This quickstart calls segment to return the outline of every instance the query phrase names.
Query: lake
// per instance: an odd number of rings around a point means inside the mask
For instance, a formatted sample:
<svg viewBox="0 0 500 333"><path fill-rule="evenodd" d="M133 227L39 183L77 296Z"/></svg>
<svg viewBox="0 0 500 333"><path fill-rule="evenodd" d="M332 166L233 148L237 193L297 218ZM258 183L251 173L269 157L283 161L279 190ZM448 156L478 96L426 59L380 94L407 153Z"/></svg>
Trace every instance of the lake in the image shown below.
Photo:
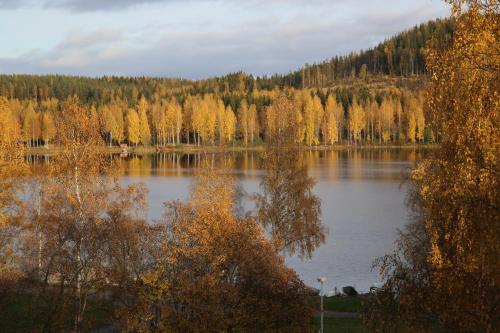
<svg viewBox="0 0 500 333"><path fill-rule="evenodd" d="M371 285L381 281L377 270L372 270L372 263L376 258L392 252L400 229L409 221L409 212L405 204L407 188L405 181L412 166L429 151L405 148L381 149L373 148L320 151L305 151L300 154L307 167L307 174L316 181L313 191L321 200L322 222L328 231L325 242L315 250L310 259L302 259L295 255L286 257L287 265L295 270L308 286L319 287L316 277L325 276L328 280L325 286L325 291L330 291L337 287L352 285L359 291L368 291ZM255 208L250 196L260 191L260 183L266 172L266 167L262 164L261 152L227 152L223 153L197 153L189 154L169 153L138 156L131 156L122 161L123 175L123 182L127 184L139 182L146 184L149 189L149 206L147 219L153 221L161 217L164 202L172 200L188 200L193 174L197 168L208 163L213 168L226 170L235 176L246 194L243 198L243 206L247 211Z"/></svg>

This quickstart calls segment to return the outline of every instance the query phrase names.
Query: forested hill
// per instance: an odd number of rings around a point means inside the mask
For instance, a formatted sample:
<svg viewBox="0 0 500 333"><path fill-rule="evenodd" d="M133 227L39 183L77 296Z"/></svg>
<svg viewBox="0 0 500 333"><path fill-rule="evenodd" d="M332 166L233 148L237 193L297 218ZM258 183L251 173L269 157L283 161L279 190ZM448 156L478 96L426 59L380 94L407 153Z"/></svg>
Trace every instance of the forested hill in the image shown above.
<svg viewBox="0 0 500 333"><path fill-rule="evenodd" d="M338 56L317 64L307 65L300 69L287 75L276 75L261 81L261 85L269 84L270 88L276 85L285 86L292 86L296 88L317 87L326 87L338 82L358 78L365 79L369 75L380 75L401 76L405 77L425 74L426 70L424 51L429 40L434 37L438 43L445 43L451 40L455 25L455 19L437 19L420 25L391 37L373 48L358 53L354 52L346 56Z"/></svg>
<svg viewBox="0 0 500 333"><path fill-rule="evenodd" d="M145 78L107 77L95 78L53 75L38 76L34 75L0 75L0 95L9 98L42 100L53 97L61 100L71 95L78 95L83 102L96 103L108 100L113 97L125 98L133 104L140 95L150 99L157 95L177 95L213 93L224 94L235 92L250 94L254 89L263 90L271 90L277 87L312 88L327 87L355 79L365 80L371 76L388 76L396 77L418 75L425 73L424 47L433 35L440 41L450 40L455 24L451 19L437 19L413 28L388 39L374 48L344 56L339 56L314 65L307 65L301 69L286 75L274 75L270 77L260 77L254 78L244 73L235 73L220 77L194 81L171 78Z"/></svg>

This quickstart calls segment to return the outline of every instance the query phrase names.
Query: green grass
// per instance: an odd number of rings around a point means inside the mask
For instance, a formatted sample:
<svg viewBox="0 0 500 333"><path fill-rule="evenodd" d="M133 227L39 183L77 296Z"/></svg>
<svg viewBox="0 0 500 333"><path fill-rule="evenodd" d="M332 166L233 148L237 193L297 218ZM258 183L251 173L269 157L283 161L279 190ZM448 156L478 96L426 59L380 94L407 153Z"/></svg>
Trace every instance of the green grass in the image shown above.
<svg viewBox="0 0 500 333"><path fill-rule="evenodd" d="M324 309L327 311L350 312L362 312L363 308L363 303L367 296L359 295L361 296L342 296L324 297ZM313 304L315 308L319 311L320 307L320 297L316 295L313 299Z"/></svg>
<svg viewBox="0 0 500 333"><path fill-rule="evenodd" d="M338 333L367 333L363 328L362 321L361 319L344 319L328 318L324 318L324 332L327 333L331 332ZM320 317L314 317L312 326L314 333L319 332L320 328Z"/></svg>

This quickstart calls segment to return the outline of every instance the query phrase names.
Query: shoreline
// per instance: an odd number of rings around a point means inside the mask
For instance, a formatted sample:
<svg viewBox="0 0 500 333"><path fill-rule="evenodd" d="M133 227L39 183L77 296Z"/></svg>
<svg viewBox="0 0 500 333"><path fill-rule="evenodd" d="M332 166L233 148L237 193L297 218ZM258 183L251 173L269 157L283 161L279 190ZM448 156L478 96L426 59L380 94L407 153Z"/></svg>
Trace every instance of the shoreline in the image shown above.
<svg viewBox="0 0 500 333"><path fill-rule="evenodd" d="M219 153L242 152L261 152L265 151L265 145L251 146L207 146L185 145L172 147L140 146L127 148L127 153L132 154L176 153L182 154L197 153ZM374 145L370 144L358 145L340 144L331 146L303 146L305 145L296 146L297 149L305 151L328 151L351 150L378 149L436 149L440 146L437 144L416 144L396 145L392 144L388 145ZM30 148L26 147L24 151L25 155L49 155L56 154L61 151L61 147L55 146L47 148L40 146L41 147ZM124 151L118 146L100 146L95 148L102 153L120 154Z"/></svg>

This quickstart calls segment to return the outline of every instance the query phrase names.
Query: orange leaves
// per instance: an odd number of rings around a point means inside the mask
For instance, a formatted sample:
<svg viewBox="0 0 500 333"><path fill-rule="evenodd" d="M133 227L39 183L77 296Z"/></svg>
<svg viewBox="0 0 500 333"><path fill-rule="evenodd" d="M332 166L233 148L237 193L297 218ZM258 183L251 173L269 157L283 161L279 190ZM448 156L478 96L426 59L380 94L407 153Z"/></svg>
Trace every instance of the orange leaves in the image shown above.
<svg viewBox="0 0 500 333"><path fill-rule="evenodd" d="M232 178L216 170L203 170L196 176L190 202L185 204L177 202L166 204L164 219L155 227L161 252L156 253L151 271L144 275L144 280L148 287L141 296L144 301L151 300L150 306L131 313L132 318L148 316L151 308L158 309L161 315L155 318L153 324L166 330L202 332L207 331L260 331L264 330L301 331L307 330L311 312L305 296L304 287L296 275L284 266L283 258L277 255L272 245L266 240L260 228L253 219L237 216L234 211L236 191Z"/></svg>

